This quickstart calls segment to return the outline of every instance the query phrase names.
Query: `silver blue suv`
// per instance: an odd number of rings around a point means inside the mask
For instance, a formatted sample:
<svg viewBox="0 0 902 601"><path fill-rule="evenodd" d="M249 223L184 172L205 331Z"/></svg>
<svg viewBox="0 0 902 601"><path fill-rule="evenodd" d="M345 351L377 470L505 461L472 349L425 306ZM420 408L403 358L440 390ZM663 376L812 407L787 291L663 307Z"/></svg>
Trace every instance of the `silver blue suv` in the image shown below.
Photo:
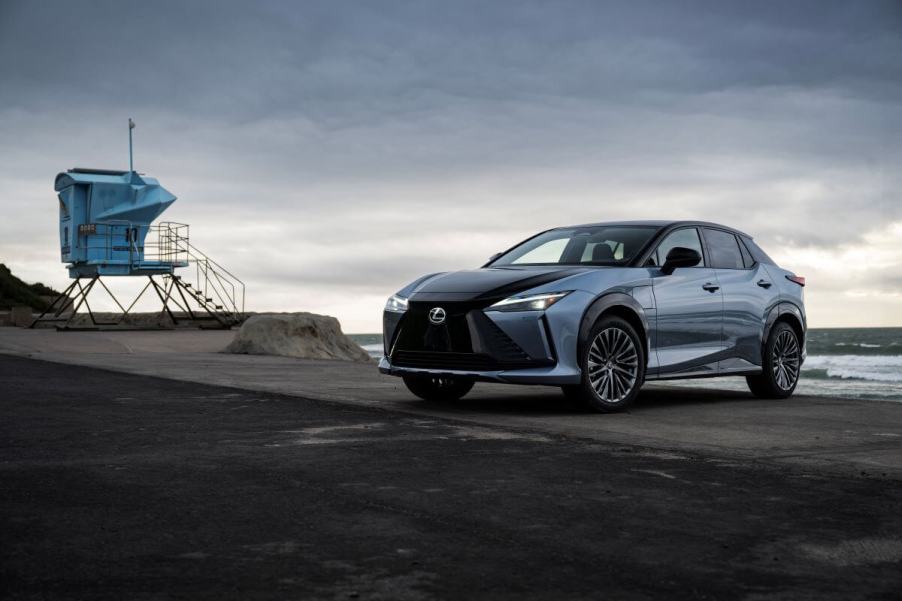
<svg viewBox="0 0 902 601"><path fill-rule="evenodd" d="M499 254L480 269L424 275L389 298L384 311L384 356L379 366L381 372L402 377L413 394L428 400L455 400L466 394L477 380L510 383L560 386L566 396L598 411L620 411L634 401L644 381L730 375L745 376L752 394L769 398L786 398L794 392L805 355L806 322L803 299L804 278L777 266L748 234L722 225L687 221L635 221L572 226L547 230Z"/></svg>

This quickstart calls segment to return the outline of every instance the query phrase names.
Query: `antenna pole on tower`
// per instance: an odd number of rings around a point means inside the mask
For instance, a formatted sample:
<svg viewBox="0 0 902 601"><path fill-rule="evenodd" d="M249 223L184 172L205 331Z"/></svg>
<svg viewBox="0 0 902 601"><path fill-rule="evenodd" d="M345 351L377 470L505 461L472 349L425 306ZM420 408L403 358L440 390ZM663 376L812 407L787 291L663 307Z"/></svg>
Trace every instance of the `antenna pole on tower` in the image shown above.
<svg viewBox="0 0 902 601"><path fill-rule="evenodd" d="M132 131L135 127L134 121L130 118L128 119L129 133L129 171L134 173L133 164L133 150L132 135Z"/></svg>

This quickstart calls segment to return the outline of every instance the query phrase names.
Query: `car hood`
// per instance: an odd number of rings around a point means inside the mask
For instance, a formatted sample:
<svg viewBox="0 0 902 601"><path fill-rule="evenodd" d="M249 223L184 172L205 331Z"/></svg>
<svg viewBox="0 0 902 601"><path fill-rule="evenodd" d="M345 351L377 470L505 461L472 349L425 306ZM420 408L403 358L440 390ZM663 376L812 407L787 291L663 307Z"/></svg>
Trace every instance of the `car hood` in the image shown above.
<svg viewBox="0 0 902 601"><path fill-rule="evenodd" d="M477 298L486 298L505 297L564 278L587 271L586 268L568 266L554 267L521 267L485 268L444 273L431 276L419 282L412 290L411 299L433 300L442 295L461 300Z"/></svg>

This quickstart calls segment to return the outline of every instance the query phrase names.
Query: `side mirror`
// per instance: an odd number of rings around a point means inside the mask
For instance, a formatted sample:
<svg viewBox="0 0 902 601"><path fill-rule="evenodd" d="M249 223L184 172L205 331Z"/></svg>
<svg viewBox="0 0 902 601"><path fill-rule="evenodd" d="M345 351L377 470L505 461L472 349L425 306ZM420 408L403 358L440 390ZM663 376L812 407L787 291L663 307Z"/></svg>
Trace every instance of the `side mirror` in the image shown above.
<svg viewBox="0 0 902 601"><path fill-rule="evenodd" d="M701 263L701 255L695 250L682 247L674 247L667 254L664 265L661 268L664 274L671 275L676 268L693 267Z"/></svg>
<svg viewBox="0 0 902 601"><path fill-rule="evenodd" d="M487 263L490 263L494 261L504 254L501 252L499 252L494 254L488 259Z"/></svg>

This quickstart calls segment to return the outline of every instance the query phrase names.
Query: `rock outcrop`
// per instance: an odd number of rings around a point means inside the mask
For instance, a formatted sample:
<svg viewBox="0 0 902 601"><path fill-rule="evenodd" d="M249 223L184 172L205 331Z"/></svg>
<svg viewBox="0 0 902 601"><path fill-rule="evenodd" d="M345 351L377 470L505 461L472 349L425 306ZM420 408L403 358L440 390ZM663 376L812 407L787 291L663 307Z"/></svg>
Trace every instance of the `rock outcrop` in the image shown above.
<svg viewBox="0 0 902 601"><path fill-rule="evenodd" d="M225 352L241 354L275 355L307 359L328 359L361 362L369 362L373 361L367 352L342 332L338 320L333 317L307 313L291 313L289 314L266 314L254 315L245 321Z"/></svg>

